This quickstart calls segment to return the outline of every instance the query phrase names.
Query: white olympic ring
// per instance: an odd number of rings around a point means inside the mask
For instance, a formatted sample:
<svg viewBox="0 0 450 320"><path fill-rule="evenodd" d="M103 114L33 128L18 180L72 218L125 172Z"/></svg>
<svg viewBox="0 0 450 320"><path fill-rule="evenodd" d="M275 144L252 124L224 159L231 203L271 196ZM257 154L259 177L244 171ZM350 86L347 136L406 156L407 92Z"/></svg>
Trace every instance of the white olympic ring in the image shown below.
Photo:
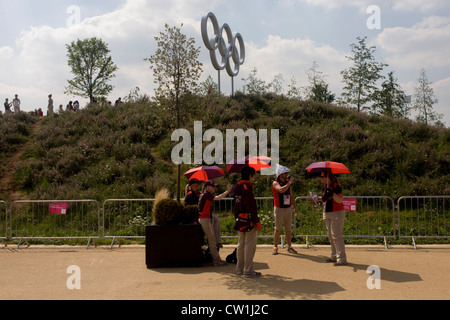
<svg viewBox="0 0 450 320"><path fill-rule="evenodd" d="M225 69L230 77L234 77L239 74L240 66L245 62L245 50L244 41L242 35L239 33L233 35L230 26L226 24L219 28L219 24L215 15L211 12L202 19L201 26L203 42L209 51L212 63L215 69L219 71ZM212 23L214 31L214 36L211 38L208 37L208 32L207 27L208 19L210 19ZM217 48L222 58L220 64L216 56ZM223 34L225 30L227 40L224 39ZM231 58L234 64L234 68L231 67ZM236 40L239 45L239 51L236 45Z"/></svg>

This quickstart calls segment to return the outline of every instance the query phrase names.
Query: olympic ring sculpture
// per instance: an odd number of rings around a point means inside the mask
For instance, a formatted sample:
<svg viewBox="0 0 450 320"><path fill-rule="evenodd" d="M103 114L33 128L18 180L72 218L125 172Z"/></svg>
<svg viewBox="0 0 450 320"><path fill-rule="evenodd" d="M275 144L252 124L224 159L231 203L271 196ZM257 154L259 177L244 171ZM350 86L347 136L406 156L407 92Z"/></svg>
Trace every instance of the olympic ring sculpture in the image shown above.
<svg viewBox="0 0 450 320"><path fill-rule="evenodd" d="M234 77L239 74L240 66L245 62L245 49L243 37L240 33L233 34L229 25L225 23L221 28L216 17L211 11L210 13L202 18L201 25L202 36L204 44L210 52L211 61L215 69L219 71L226 69L229 76ZM214 36L210 38L208 36L208 32L207 28L208 20L211 20L213 26ZM220 63L216 55L217 49L221 57ZM226 41L223 35L224 31L226 35ZM237 42L239 46L239 50L236 44ZM234 65L232 68L232 62Z"/></svg>

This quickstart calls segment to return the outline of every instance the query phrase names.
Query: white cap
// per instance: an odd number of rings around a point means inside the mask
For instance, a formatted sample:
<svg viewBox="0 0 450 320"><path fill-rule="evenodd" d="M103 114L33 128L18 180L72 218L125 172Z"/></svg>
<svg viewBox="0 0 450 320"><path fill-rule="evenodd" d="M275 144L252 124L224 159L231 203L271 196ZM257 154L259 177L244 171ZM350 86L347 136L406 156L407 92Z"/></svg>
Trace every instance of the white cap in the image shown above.
<svg viewBox="0 0 450 320"><path fill-rule="evenodd" d="M278 163L276 166L276 178L278 178L281 174L291 172L291 170L284 166L279 165Z"/></svg>

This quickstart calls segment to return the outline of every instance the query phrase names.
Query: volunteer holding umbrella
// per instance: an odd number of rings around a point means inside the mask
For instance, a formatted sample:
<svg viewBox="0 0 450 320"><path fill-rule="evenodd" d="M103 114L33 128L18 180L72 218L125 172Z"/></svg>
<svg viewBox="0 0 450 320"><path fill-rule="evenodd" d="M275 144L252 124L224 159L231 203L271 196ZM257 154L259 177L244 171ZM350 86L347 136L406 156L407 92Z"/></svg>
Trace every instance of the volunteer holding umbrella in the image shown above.
<svg viewBox="0 0 450 320"><path fill-rule="evenodd" d="M328 236L331 246L331 255L327 262L334 262L335 266L347 265L347 259L343 234L344 223L346 214L343 203L343 190L334 174L351 173L346 166L340 163L328 162L320 162L311 164L306 170L307 176L310 177L315 174L320 174L321 181L323 185L323 191L322 196L318 198L323 202L323 218L328 232Z"/></svg>
<svg viewBox="0 0 450 320"><path fill-rule="evenodd" d="M224 198L231 190L231 185L228 185L227 191L218 196L215 195L216 188L218 185L212 179L223 177L224 173L222 169L216 166L203 166L191 169L184 174L189 180L188 188L190 189L185 198L185 204L192 205L198 204L199 208L199 222L207 238L214 266L224 266L228 264L220 258L219 249L223 247L221 237L221 232L220 221L218 217L212 213L213 201L218 201ZM204 184L204 193L200 194L199 190L200 186L200 181L206 181Z"/></svg>
<svg viewBox="0 0 450 320"><path fill-rule="evenodd" d="M204 181L212 180L216 178L223 177L224 173L222 169L216 166L203 166L191 169L185 173L186 178L190 180L186 187L185 205L198 205L200 200L201 192L200 193L201 182ZM219 228L220 231L220 225Z"/></svg>
<svg viewBox="0 0 450 320"><path fill-rule="evenodd" d="M198 181L200 180L193 178L195 179L191 179L186 187L185 194L185 202L184 202L186 206L197 205L199 204L199 202L201 194L200 190L201 186L201 181Z"/></svg>

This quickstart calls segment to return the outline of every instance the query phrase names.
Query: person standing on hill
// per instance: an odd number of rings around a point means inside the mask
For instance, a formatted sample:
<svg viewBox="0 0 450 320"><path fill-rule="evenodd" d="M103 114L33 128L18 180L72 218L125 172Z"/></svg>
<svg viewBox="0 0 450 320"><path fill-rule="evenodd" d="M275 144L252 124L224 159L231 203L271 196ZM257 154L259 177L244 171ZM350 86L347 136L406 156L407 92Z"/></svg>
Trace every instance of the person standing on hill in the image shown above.
<svg viewBox="0 0 450 320"><path fill-rule="evenodd" d="M68 105L66 107L66 111L73 111L73 102L71 101L69 101Z"/></svg>
<svg viewBox="0 0 450 320"><path fill-rule="evenodd" d="M9 101L7 97L5 100L4 106L5 110L5 114L9 114L11 112L11 108L10 110L12 103L9 103Z"/></svg>
<svg viewBox="0 0 450 320"><path fill-rule="evenodd" d="M54 112L54 107L53 103L52 94L51 94L47 97L49 98L48 103L48 116L53 116Z"/></svg>
<svg viewBox="0 0 450 320"><path fill-rule="evenodd" d="M19 98L18 99L18 94L16 94L14 99L13 100L14 113L16 114L20 113L21 109L20 111L21 102Z"/></svg>
<svg viewBox="0 0 450 320"><path fill-rule="evenodd" d="M274 247L272 252L273 256L278 254L278 245L281 232L284 224L286 238L288 246L287 252L297 254L297 251L292 246L292 209L295 208L295 217L298 214L291 186L295 182L293 178L288 179L288 174L291 170L286 167L277 164L276 171L276 179L272 184L272 191L274 199L274 217L275 221L274 242Z"/></svg>

